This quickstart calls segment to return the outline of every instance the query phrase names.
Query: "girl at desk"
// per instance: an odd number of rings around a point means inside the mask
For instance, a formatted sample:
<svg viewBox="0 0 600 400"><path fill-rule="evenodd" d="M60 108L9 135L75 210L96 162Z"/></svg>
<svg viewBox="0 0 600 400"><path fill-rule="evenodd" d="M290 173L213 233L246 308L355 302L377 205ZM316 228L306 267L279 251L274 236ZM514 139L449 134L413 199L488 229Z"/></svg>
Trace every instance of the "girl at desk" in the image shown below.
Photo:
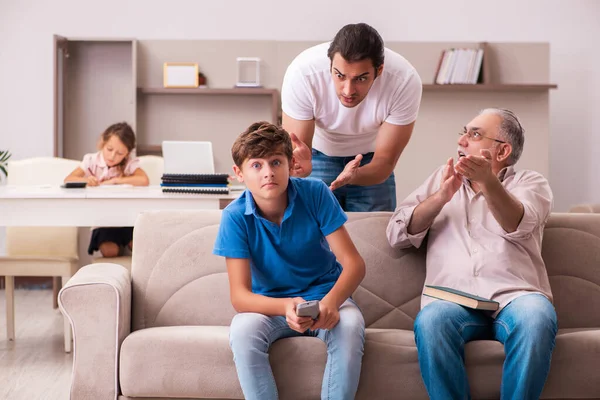
<svg viewBox="0 0 600 400"><path fill-rule="evenodd" d="M140 167L139 159L131 154L135 146L135 135L132 129L126 122L112 124L100 136L98 152L85 155L80 166L73 171L65 178L64 182L83 181L87 182L87 186L126 184L137 186L147 186L149 182L148 176ZM94 228L88 250L90 255L98 249L104 257L115 257L119 255L121 248L127 247L132 248L133 227Z"/></svg>

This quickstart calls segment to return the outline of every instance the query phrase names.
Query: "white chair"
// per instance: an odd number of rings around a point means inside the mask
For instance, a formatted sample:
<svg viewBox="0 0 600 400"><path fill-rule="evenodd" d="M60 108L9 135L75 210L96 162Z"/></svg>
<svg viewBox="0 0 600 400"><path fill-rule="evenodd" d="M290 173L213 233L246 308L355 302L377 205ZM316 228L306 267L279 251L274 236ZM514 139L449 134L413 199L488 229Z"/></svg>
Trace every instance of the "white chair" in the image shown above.
<svg viewBox="0 0 600 400"><path fill-rule="evenodd" d="M6 231L6 256L0 257L0 276L5 276L6 288L6 300L7 336L9 340L15 340L14 305L14 276L49 276L54 278L54 286L53 301L58 290L57 277L61 277L63 286L79 268L77 232L77 227L8 227ZM60 185L66 176L79 165L79 161L47 157L8 162L7 185ZM72 335L70 324L65 317L64 322L64 340L65 352L70 352Z"/></svg>
<svg viewBox="0 0 600 400"><path fill-rule="evenodd" d="M151 155L147 155L138 157L140 161L140 168L144 170L148 176L150 185L160 185L164 169L164 162L163 157ZM96 257L92 259L92 263L112 263L120 265L131 271L131 256L119 256L117 257Z"/></svg>
<svg viewBox="0 0 600 400"><path fill-rule="evenodd" d="M159 185L161 182L161 178L163 174L164 168L164 161L163 157L151 155L147 155L138 157L140 162L140 166L146 173L149 179L149 185Z"/></svg>

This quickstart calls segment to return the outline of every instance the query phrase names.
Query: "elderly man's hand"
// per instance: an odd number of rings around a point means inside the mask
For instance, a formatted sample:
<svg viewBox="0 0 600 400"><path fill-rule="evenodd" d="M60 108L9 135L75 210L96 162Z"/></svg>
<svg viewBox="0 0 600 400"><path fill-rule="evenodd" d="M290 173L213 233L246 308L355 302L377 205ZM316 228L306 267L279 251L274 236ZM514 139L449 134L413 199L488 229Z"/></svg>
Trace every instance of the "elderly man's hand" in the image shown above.
<svg viewBox="0 0 600 400"><path fill-rule="evenodd" d="M453 158L449 158L444 168L442 178L441 178L439 194L445 203L450 201L454 195L462 185L462 176L456 172L454 167Z"/></svg>
<svg viewBox="0 0 600 400"><path fill-rule="evenodd" d="M486 149L481 149L481 156L470 155L463 157L461 157L455 167L456 171L471 181L480 184L485 184L495 177L492 171L491 162L492 156L490 151Z"/></svg>

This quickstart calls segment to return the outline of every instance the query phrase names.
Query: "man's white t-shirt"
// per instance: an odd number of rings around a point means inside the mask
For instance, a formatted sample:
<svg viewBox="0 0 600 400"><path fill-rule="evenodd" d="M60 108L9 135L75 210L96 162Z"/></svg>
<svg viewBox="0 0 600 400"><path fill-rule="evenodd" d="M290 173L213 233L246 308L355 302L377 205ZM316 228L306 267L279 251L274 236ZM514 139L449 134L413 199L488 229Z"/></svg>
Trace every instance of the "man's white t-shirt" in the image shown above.
<svg viewBox="0 0 600 400"><path fill-rule="evenodd" d="M375 151L375 140L379 127L385 122L396 125L408 125L416 120L422 95L422 82L415 68L403 57L397 53L385 48L383 73L376 78L368 94L360 104L352 108L343 106L337 96L330 68L331 62L327 55L330 43L324 43L305 50L294 59L287 69L284 77L282 89L282 111L295 120L315 120L315 130L312 147L329 156L351 156Z"/></svg>

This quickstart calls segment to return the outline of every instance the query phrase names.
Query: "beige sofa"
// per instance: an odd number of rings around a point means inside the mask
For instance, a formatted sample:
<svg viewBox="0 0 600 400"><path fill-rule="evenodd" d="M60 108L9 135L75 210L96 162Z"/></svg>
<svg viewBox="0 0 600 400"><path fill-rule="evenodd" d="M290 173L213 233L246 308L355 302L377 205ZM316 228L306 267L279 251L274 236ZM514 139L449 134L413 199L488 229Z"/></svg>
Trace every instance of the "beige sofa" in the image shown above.
<svg viewBox="0 0 600 400"><path fill-rule="evenodd" d="M581 204L571 207L569 210L570 213L600 213L600 204L597 203L593 204L589 203L591 204Z"/></svg>
<svg viewBox="0 0 600 400"><path fill-rule="evenodd" d="M220 211L191 212L150 212L140 216L135 227L132 273L115 264L92 264L81 269L60 292L59 302L74 327L74 367L71 391L71 399L160 399L204 398L243 399L228 342L228 326L235 312L231 305L224 259L211 255L220 217ZM394 250L386 243L385 230L391 213L351 213L347 227L367 265L367 275L354 296L364 314L367 328L365 350L357 399L427 399L421 378L412 328L419 305L424 276L424 250ZM553 214L545 230L543 253L549 273L559 320L559 331L550 374L542 398L600 398L600 214ZM270 356L281 399L318 399L326 358L325 345L317 338L289 338L273 344ZM498 399L504 350L498 342L478 341L466 345L466 360L473 397L477 399Z"/></svg>

